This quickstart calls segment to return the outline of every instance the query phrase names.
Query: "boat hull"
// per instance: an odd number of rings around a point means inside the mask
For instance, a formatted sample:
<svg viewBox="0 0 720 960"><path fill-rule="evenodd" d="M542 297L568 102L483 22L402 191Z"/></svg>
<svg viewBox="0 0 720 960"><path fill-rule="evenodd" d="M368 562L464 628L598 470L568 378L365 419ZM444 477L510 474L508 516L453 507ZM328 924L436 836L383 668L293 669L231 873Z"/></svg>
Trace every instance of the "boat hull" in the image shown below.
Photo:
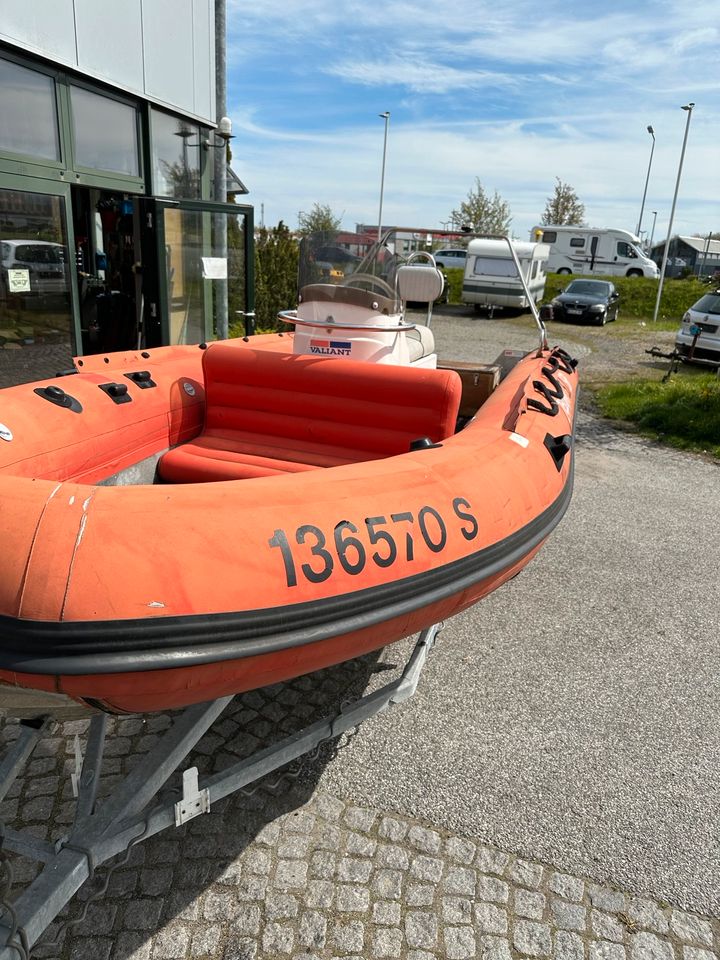
<svg viewBox="0 0 720 960"><path fill-rule="evenodd" d="M60 448L49 458L56 475L33 476L22 440L25 413L18 418L20 441L0 465L1 509L6 530L0 603L0 683L15 688L14 712L19 715L17 687L48 694L49 705L60 696L82 708L132 714L172 709L289 679L381 648L471 606L522 569L562 517L573 489L571 442L577 386L574 368L548 351L520 362L463 431L431 447L391 457L288 476L195 484L104 485L82 456L64 476ZM165 437L151 441L169 446L196 434L202 420L202 382L195 351L143 358L160 390L151 400L137 393L135 410L109 411L117 420L101 430L86 417L82 422L96 448L120 432L128 441L114 459L101 456L104 471L122 469L149 446L141 422L158 427L165 410ZM87 410L98 386L95 369L68 379ZM100 368L106 380L137 364L138 356L122 355ZM555 403L536 388L548 368L550 388L563 394ZM62 443L69 412L51 410ZM29 387L9 396L24 410ZM271 338L268 349L286 349ZM72 447L83 442L75 429ZM193 383L193 396L181 387Z"/></svg>

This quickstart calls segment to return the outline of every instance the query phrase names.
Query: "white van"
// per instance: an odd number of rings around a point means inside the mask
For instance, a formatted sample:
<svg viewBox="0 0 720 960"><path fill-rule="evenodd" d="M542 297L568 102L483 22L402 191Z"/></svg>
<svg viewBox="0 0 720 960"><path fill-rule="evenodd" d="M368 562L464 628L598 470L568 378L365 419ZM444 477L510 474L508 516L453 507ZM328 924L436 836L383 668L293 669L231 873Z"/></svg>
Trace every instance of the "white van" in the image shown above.
<svg viewBox="0 0 720 960"><path fill-rule="evenodd" d="M540 240L551 248L547 271L562 274L591 274L621 276L643 276L657 278L659 274L658 266L641 251L639 238L627 231L618 229L604 229L579 226L542 225L531 228L531 240Z"/></svg>
<svg viewBox="0 0 720 960"><path fill-rule="evenodd" d="M463 282L462 301L480 307L507 307L525 309L529 307L515 264L508 248L507 241L502 239L473 239L468 244ZM544 291L549 247L543 243L511 241L531 296L536 303L542 298Z"/></svg>

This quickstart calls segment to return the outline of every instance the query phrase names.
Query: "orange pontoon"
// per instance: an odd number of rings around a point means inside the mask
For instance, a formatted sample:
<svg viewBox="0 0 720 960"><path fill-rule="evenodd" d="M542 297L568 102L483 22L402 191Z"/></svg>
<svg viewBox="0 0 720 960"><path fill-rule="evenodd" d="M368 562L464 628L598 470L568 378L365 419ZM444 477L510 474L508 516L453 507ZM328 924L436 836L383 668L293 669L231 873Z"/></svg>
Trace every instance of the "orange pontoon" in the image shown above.
<svg viewBox="0 0 720 960"><path fill-rule="evenodd" d="M273 683L361 655L419 631L470 606L522 569L561 518L571 498L573 425L578 376L567 354L542 345L517 364L478 409L457 371L414 364L371 363L341 356L293 353L297 333L77 359L77 375L0 390L0 709L18 716L99 709L115 713L159 711L211 700ZM330 337L349 336L346 327L324 314L311 322L326 327ZM379 306L380 296L371 303L389 330L399 327ZM362 303L355 288L352 309Z"/></svg>
<svg viewBox="0 0 720 960"><path fill-rule="evenodd" d="M0 590L0 681L47 694L48 708L58 694L115 712L162 710L262 686L376 649L462 610L512 576L531 557L565 511L571 491L570 441L577 376L565 356L548 351L520 362L461 431L454 433L462 385L455 372L298 356L260 347L291 341L289 337L212 344L207 350L176 348L87 360L78 376L1 391L2 420L11 439L0 441L0 504L2 539Z"/></svg>

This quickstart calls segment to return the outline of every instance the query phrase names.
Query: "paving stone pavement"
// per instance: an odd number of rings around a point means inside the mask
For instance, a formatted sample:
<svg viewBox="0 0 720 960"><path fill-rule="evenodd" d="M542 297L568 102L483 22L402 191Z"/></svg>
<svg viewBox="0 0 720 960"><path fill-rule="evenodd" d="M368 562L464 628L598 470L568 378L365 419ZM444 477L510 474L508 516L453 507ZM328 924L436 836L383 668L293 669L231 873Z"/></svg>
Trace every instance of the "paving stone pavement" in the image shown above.
<svg viewBox="0 0 720 960"><path fill-rule="evenodd" d="M720 955L720 922L568 874L391 811L361 808L316 787L319 774L334 754L328 747L302 768L296 780L267 778L251 795L237 794L215 805L210 813L134 847L127 860L110 873L107 893L95 901L92 894L107 881L107 867L84 887L45 936L54 946L37 945L32 956L62 960L343 960L399 958L403 960L509 960L551 958L559 960L712 960ZM190 761L207 773L265 746L280 731L288 733L324 714L352 691L357 694L380 668L377 658L368 658L237 698L199 743ZM87 720L64 723L36 748L23 778L16 781L0 811L3 821L53 841L66 831L74 813L70 782L75 736L85 737ZM106 796L173 722L169 716L112 719L100 796ZM33 866L13 857L18 890L36 875ZM17 736L17 723L5 721L1 738L8 744Z"/></svg>

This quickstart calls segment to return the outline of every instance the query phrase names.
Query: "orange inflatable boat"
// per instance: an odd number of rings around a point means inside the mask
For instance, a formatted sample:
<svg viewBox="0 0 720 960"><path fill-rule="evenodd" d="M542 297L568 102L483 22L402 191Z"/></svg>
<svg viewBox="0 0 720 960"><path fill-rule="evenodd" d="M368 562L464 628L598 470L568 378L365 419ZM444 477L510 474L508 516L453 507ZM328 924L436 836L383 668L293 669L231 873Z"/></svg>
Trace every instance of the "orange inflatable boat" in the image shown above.
<svg viewBox="0 0 720 960"><path fill-rule="evenodd" d="M572 424L577 375L565 355L548 351L522 359L460 432L454 432L463 388L458 373L294 355L276 350L280 337L149 351L86 360L76 376L0 390L4 440L0 440L0 682L27 689L29 709L69 698L114 712L164 710L268 684L366 653L461 611L513 575L529 560L559 520L570 499ZM10 699L19 713L24 701L18 689Z"/></svg>
<svg viewBox="0 0 720 960"><path fill-rule="evenodd" d="M346 341L333 329L319 354L294 354L292 333L78 359L75 375L0 390L0 708L17 716L81 709L137 713L182 707L281 681L375 650L459 612L516 574L529 561L561 518L571 497L573 425L578 380L573 361L561 350L542 347L520 360L478 409L466 380L453 369L366 362L327 353Z"/></svg>

